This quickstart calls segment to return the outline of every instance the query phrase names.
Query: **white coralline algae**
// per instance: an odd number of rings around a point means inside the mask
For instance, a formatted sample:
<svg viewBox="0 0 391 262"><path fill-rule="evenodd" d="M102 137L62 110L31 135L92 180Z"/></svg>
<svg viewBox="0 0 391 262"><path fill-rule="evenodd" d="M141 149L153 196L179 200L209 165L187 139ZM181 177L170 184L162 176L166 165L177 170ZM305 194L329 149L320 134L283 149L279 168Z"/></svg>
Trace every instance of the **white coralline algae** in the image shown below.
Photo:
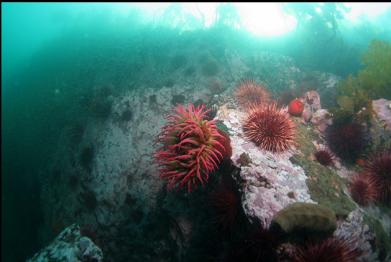
<svg viewBox="0 0 391 262"><path fill-rule="evenodd" d="M227 109L227 107L222 107L225 109L218 111L218 118L229 128L232 150L232 160L236 166L241 167L240 177L242 182L241 189L243 193L242 204L246 214L250 220L259 220L264 227L268 227L274 215L279 211L290 204L296 202L304 202L315 203L311 198L305 181L307 178L303 169L299 166L294 165L289 159L294 152L289 152L277 155L260 149L254 144L245 139L242 129L242 124L245 114L235 109ZM248 165L242 167L241 154L246 154L250 161Z"/></svg>
<svg viewBox="0 0 391 262"><path fill-rule="evenodd" d="M98 262L103 261L103 254L100 248L93 243L89 238L81 235L80 229L78 225L74 224L65 229L46 247L37 253L30 259L27 260L27 262L66 261L78 262L89 261L93 261Z"/></svg>

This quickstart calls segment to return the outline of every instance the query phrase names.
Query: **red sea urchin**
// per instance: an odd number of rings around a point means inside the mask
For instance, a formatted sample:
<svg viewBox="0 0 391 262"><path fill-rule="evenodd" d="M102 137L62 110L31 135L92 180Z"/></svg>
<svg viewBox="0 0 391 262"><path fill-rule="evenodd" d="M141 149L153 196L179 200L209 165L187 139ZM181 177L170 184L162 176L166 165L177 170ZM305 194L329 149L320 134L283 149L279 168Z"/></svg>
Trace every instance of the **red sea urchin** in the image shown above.
<svg viewBox="0 0 391 262"><path fill-rule="evenodd" d="M359 174L352 177L350 184L350 192L352 196L352 197L359 205L366 206L370 203L374 202L377 198L377 188L376 184L372 178L366 174L362 173L364 174Z"/></svg>
<svg viewBox="0 0 391 262"><path fill-rule="evenodd" d="M333 164L335 158L332 152L326 148L324 147L325 148L321 148L314 153L314 155L317 161L321 164L325 166L329 166Z"/></svg>
<svg viewBox="0 0 391 262"><path fill-rule="evenodd" d="M391 151L382 151L372 156L369 160L364 167L365 172L368 174L377 186L378 194L378 199L384 203L389 204L391 203Z"/></svg>
<svg viewBox="0 0 391 262"><path fill-rule="evenodd" d="M243 108L247 109L255 105L266 103L270 100L270 95L266 88L261 85L259 85L252 80L246 80L241 82L236 90L235 95L235 97L238 102Z"/></svg>
<svg viewBox="0 0 391 262"><path fill-rule="evenodd" d="M334 238L329 238L319 243L314 243L308 244L304 247L296 247L293 253L292 261L295 262L356 262L359 257L362 253L357 248L353 248L353 246L351 242L333 237Z"/></svg>
<svg viewBox="0 0 391 262"><path fill-rule="evenodd" d="M164 145L156 152L155 157L160 167L160 177L168 180L168 188L171 189L177 186L180 188L186 184L189 192L199 183L203 184L209 179L209 174L217 169L225 154L225 149L221 142L225 139L220 133L216 125L214 120L209 121L204 118L208 111L203 104L195 108L191 103L187 108L182 105L178 105L173 114L167 117L168 123L163 127L158 140Z"/></svg>
<svg viewBox="0 0 391 262"><path fill-rule="evenodd" d="M250 113L245 121L243 128L245 136L261 148L276 153L280 153L290 149L294 144L295 129L294 124L287 113L285 109L280 108L279 109L275 103L263 105L258 105L250 109Z"/></svg>

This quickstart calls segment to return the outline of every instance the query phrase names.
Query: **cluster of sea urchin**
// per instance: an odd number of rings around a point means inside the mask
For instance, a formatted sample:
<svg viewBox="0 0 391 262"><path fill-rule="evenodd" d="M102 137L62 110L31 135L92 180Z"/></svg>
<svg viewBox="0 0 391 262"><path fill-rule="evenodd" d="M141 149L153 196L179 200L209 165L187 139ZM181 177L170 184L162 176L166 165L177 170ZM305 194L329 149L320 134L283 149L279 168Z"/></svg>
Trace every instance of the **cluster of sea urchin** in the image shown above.
<svg viewBox="0 0 391 262"><path fill-rule="evenodd" d="M294 144L295 129L293 121L289 117L285 109L278 107L275 102L268 104L262 104L251 108L248 116L244 124L243 128L245 136L261 148L275 153L280 153L289 150Z"/></svg>
<svg viewBox="0 0 391 262"><path fill-rule="evenodd" d="M168 188L171 189L177 186L180 188L186 185L189 192L200 183L203 184L208 180L209 174L216 170L224 157L225 149L223 143L226 138L220 134L214 120L209 121L204 118L207 113L204 104L195 108L191 103L187 108L182 105L177 106L174 113L167 117L168 123L163 127L158 139L162 143L162 147L155 153L155 157L160 167L160 177L168 180Z"/></svg>
<svg viewBox="0 0 391 262"><path fill-rule="evenodd" d="M237 88L235 93L235 97L238 102L243 108L248 109L255 105L257 105L269 102L270 98L270 95L266 88L252 80L246 80L241 82Z"/></svg>

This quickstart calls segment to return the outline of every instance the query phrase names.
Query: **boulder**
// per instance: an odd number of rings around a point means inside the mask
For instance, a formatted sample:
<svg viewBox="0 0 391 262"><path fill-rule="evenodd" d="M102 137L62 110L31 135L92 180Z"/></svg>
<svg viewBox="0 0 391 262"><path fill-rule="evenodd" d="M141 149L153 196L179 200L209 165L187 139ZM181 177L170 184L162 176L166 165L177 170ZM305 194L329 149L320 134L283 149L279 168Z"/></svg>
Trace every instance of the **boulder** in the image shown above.
<svg viewBox="0 0 391 262"><path fill-rule="evenodd" d="M62 231L49 245L38 252L31 258L26 261L29 262L69 261L80 262L94 261L98 262L103 261L103 254L100 248L94 244L92 240L86 236L82 236L79 225L73 224Z"/></svg>

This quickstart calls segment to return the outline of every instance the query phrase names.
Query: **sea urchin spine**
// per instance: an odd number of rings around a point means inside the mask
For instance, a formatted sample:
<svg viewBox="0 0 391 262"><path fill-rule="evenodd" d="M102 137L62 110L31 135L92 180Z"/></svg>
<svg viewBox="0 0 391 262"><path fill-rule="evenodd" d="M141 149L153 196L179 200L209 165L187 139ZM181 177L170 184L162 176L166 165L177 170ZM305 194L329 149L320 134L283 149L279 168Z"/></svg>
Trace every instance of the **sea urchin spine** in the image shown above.
<svg viewBox="0 0 391 262"><path fill-rule="evenodd" d="M352 196L352 197L359 205L366 206L371 203L375 201L377 198L377 185L373 179L368 175L364 173L363 174L359 174L352 177L350 184L350 192Z"/></svg>
<svg viewBox="0 0 391 262"><path fill-rule="evenodd" d="M364 148L367 142L365 135L365 129L361 124L357 123L349 123L339 126L337 126L334 124L328 128L327 133L327 140L328 144L331 149L336 155L342 159L347 161L354 162L358 157Z"/></svg>
<svg viewBox="0 0 391 262"><path fill-rule="evenodd" d="M236 90L235 95L235 97L238 102L243 108L247 109L255 105L266 103L270 100L270 95L266 88L256 83L252 80L246 80L241 82Z"/></svg>
<svg viewBox="0 0 391 262"><path fill-rule="evenodd" d="M279 109L275 103L263 104L252 107L243 127L245 136L262 149L270 151L274 153L280 153L291 149L294 144L295 129L294 124L287 113L285 109L280 108Z"/></svg>
<svg viewBox="0 0 391 262"><path fill-rule="evenodd" d="M384 203L389 204L391 203L391 151L382 151L372 156L366 164L364 168L365 172L373 179L377 186L378 192L378 199Z"/></svg>
<svg viewBox="0 0 391 262"><path fill-rule="evenodd" d="M356 248L353 248L354 245L349 241L332 237L334 238L329 238L319 243L312 243L308 244L304 247L298 247L294 250L293 255L292 261L297 262L356 262L360 256L361 256L362 252Z"/></svg>
<svg viewBox="0 0 391 262"><path fill-rule="evenodd" d="M334 154L329 150L327 148L323 147L324 148L321 148L314 153L314 155L317 161L321 164L325 166L328 166L333 165L335 158Z"/></svg>

